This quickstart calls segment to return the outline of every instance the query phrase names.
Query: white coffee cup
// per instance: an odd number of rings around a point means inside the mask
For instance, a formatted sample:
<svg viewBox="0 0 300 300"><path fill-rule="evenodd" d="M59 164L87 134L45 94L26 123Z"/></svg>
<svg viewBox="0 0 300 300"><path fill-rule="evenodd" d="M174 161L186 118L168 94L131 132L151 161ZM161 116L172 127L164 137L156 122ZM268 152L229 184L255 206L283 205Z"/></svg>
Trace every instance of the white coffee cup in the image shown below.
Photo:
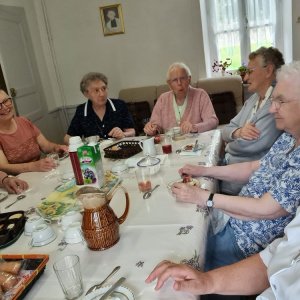
<svg viewBox="0 0 300 300"><path fill-rule="evenodd" d="M56 238L56 234L51 226L45 223L39 225L33 230L32 235L32 239L30 243L31 246L37 247L46 245L51 242Z"/></svg>
<svg viewBox="0 0 300 300"><path fill-rule="evenodd" d="M63 230L66 230L69 225L75 222L81 222L82 220L82 216L80 212L76 211L69 211L61 217L61 218L58 222L59 225L61 225Z"/></svg>
<svg viewBox="0 0 300 300"><path fill-rule="evenodd" d="M156 154L156 150L154 141L154 137L150 137L152 138L146 139L144 140L139 142L140 147L143 149L143 153L146 157L148 155L152 156L155 156Z"/></svg>
<svg viewBox="0 0 300 300"><path fill-rule="evenodd" d="M45 223L46 222L41 216L35 215L37 216L33 216L29 217L25 224L24 233L24 235L31 236L35 228L40 225Z"/></svg>
<svg viewBox="0 0 300 300"><path fill-rule="evenodd" d="M79 243L84 241L83 235L81 229L81 224L80 222L76 222L71 224L70 224L67 228L64 233L64 238L67 244L74 244Z"/></svg>

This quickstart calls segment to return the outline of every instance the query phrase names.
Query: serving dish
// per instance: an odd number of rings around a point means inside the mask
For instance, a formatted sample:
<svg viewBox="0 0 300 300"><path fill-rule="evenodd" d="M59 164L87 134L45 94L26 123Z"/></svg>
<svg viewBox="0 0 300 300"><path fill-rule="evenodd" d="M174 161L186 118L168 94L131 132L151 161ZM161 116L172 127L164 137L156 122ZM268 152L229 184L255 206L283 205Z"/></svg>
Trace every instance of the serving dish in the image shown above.
<svg viewBox="0 0 300 300"><path fill-rule="evenodd" d="M103 155L107 158L119 159L128 158L142 151L138 141L128 140L130 141L121 141L103 149L105 155Z"/></svg>
<svg viewBox="0 0 300 300"><path fill-rule="evenodd" d="M106 299L115 300L134 300L135 298L133 292L128 288L124 286L121 286L115 289L115 291ZM85 296L83 299L86 300L97 300L113 285L109 285L98 289Z"/></svg>
<svg viewBox="0 0 300 300"><path fill-rule="evenodd" d="M12 212L4 213L0 214L0 249L3 248L7 247L17 241L20 236L24 230L25 223L26 221L25 212L23 211L14 211Z"/></svg>
<svg viewBox="0 0 300 300"><path fill-rule="evenodd" d="M66 213L71 210L75 210L77 208L77 204L75 200L61 201L49 201L45 200L40 203L36 209L37 213L41 215L44 219L51 221L57 221L60 217Z"/></svg>
<svg viewBox="0 0 300 300"><path fill-rule="evenodd" d="M79 189L77 186L71 183L64 183L61 187L56 189L55 191L48 195L46 199L39 203L36 209L37 213L47 220L52 221L56 221L63 215L67 212L71 210L79 210L80 208L79 204L75 196L76 191Z"/></svg>
<svg viewBox="0 0 300 300"><path fill-rule="evenodd" d="M43 273L45 269L47 263L49 259L49 255L37 254L0 254L0 259L7 261L17 261L22 260L22 266L21 270L17 276L21 278L16 285L5 293L5 299L14 300L19 300L24 298L33 285L40 277Z"/></svg>

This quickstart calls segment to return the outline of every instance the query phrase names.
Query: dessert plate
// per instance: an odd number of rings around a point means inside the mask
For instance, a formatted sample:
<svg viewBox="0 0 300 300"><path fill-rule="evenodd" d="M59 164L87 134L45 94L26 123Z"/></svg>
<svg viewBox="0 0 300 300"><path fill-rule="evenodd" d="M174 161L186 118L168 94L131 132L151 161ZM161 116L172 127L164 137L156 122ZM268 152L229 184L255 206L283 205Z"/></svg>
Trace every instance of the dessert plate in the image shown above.
<svg viewBox="0 0 300 300"><path fill-rule="evenodd" d="M200 184L199 180L195 179L196 178L191 178L191 181L186 183L187 184L193 186L198 186L199 188ZM167 184L168 189L172 189L171 188L174 183L183 183L183 179L180 179L172 181Z"/></svg>
<svg viewBox="0 0 300 300"><path fill-rule="evenodd" d="M0 202L4 200L8 197L8 192L4 191L1 191L0 194Z"/></svg>
<svg viewBox="0 0 300 300"><path fill-rule="evenodd" d="M116 289L107 299L114 300L133 300L135 299L134 295L131 290L124 286L121 286L117 288ZM112 286L110 285L103 287L96 290L87 295L82 299L86 300L97 300Z"/></svg>
<svg viewBox="0 0 300 300"><path fill-rule="evenodd" d="M197 147L196 151L194 151L194 149L195 143L190 143L185 145L180 149L185 152L196 152L203 149L203 145L201 144L199 144L195 147Z"/></svg>

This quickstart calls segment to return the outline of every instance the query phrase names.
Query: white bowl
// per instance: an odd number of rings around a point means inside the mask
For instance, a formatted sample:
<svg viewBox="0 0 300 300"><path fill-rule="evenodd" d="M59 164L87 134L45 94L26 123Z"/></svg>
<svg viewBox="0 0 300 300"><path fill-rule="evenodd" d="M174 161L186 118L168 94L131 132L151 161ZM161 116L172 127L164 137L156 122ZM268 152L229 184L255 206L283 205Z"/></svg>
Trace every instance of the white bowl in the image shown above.
<svg viewBox="0 0 300 300"><path fill-rule="evenodd" d="M44 223L44 224L39 225L33 230L32 235L31 246L37 247L46 245L47 244L53 241L56 237L56 235L54 231L50 225Z"/></svg>
<svg viewBox="0 0 300 300"><path fill-rule="evenodd" d="M78 211L70 211L65 214L58 220L58 224L61 225L63 230L68 229L66 228L72 224L72 223L77 222L81 222L82 220L82 214Z"/></svg>
<svg viewBox="0 0 300 300"><path fill-rule="evenodd" d="M64 234L64 238L67 244L74 244L82 242L84 240L83 235L81 229L81 224L80 222L76 222L69 225Z"/></svg>
<svg viewBox="0 0 300 300"><path fill-rule="evenodd" d="M38 226L45 223L45 220L40 216L36 215L36 216L29 217L25 224L24 233L25 235L30 236L37 226Z"/></svg>
<svg viewBox="0 0 300 300"><path fill-rule="evenodd" d="M142 167L149 167L150 169L150 174L153 175L157 173L160 169L160 165L161 160L159 158L155 157L148 156L143 158L138 162L137 161L137 166Z"/></svg>

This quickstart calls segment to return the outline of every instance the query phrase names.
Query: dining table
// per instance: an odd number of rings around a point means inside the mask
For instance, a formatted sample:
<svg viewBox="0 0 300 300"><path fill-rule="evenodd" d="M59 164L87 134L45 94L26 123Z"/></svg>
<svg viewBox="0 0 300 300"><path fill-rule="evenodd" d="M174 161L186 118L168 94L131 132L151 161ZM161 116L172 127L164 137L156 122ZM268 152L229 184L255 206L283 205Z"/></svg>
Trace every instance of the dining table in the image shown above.
<svg viewBox="0 0 300 300"><path fill-rule="evenodd" d="M170 190L170 185L175 181L180 180L179 169L186 164L202 165L207 167L217 165L219 161L222 142L220 129L200 133L183 135L179 138L174 138L172 145L172 154L163 154L161 144L155 144L157 155L161 160L160 170L150 178L152 186L159 185L148 199L143 199L143 194L139 191L135 173L135 167L131 167L117 174L123 187L127 190L130 198L130 206L126 220L120 226L120 239L116 244L106 250L98 251L90 250L85 242L63 245L64 232L59 223L53 221L51 225L58 236L54 241L44 246L34 247L30 246L31 237L22 234L14 244L0 250L0 254L49 254L49 260L43 274L34 284L27 294L25 299L64 299L64 295L53 269L53 263L64 256L71 254L79 255L84 292L80 299L89 299L84 296L89 287L100 282L117 266L121 267L117 274L108 280L108 284L112 284L121 276L127 278L123 284L130 292L136 300L175 299L199 299L199 297L185 292L178 292L173 289L173 282L170 278L159 291L154 290L155 282L146 285L145 280L156 265L163 260L167 260L178 263L187 263L200 270L203 266L205 258L205 248L208 229L211 219L211 214L208 209L204 209L194 204L177 201ZM57 169L47 172L31 172L19 174L19 178L28 181L29 189L23 193L26 197L18 201L10 207L5 208L16 199L17 195L10 195L0 203L1 213L22 210L31 214L39 204L61 184L61 175L73 170L69 157L61 160ZM109 204L117 216L121 216L125 206L124 194L119 188ZM104 147L116 141L106 141L100 144L104 171L109 171L117 164L124 164L127 159L112 159L104 157ZM201 188L216 192L218 188L218 181L211 178L201 177L197 179ZM199 147L197 151L184 151L186 145L193 144L197 141ZM129 140L144 140L150 137L140 136L126 139ZM143 151L132 157L138 159L143 157Z"/></svg>

